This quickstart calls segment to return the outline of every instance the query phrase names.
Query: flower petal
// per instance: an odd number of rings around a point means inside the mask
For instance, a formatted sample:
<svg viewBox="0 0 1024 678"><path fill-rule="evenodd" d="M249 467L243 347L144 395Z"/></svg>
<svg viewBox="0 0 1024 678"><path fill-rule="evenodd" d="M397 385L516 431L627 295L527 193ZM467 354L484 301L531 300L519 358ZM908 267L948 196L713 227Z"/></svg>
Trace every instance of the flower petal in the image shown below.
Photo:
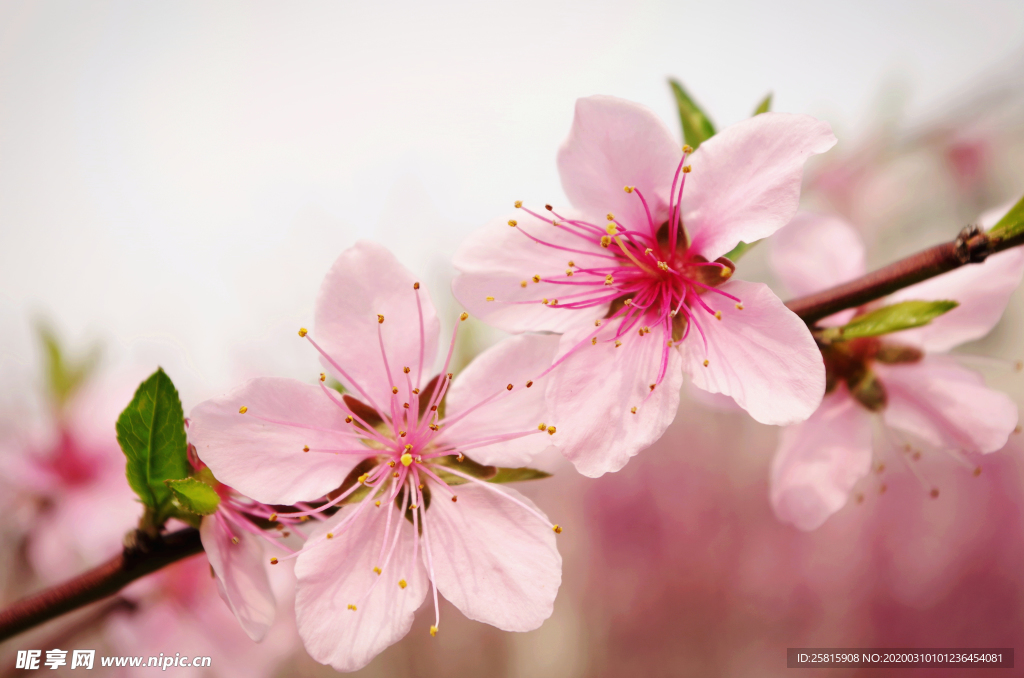
<svg viewBox="0 0 1024 678"><path fill-rule="evenodd" d="M1017 405L1005 394L986 387L980 374L956 364L951 358L940 356L927 356L917 363L886 365L879 364L874 367L888 394L888 404L882 415L888 425L908 432L936 447L979 453L993 452L1003 447L1018 421Z"/></svg>
<svg viewBox="0 0 1024 678"><path fill-rule="evenodd" d="M601 218L608 212L613 213L626 227L646 232L649 228L646 213L638 195L624 192L624 186L635 186L644 194L657 226L668 218L668 201L674 174L682 157L681 146L665 125L651 110L637 103L609 96L593 96L577 100L571 132L559 150L558 165L564 191L574 206L591 216Z"/></svg>
<svg viewBox="0 0 1024 678"><path fill-rule="evenodd" d="M338 487L362 457L311 452L303 453L304 446L316 449L358 448L361 444L346 434L352 428L344 422L344 412L317 387L282 378L257 378L247 382L227 395L205 401L192 410L188 436L199 456L211 469L218 479L257 501L270 504L292 504L298 501L315 499ZM269 422L264 419L293 424L287 425ZM243 405L247 409L245 414L238 412Z"/></svg>
<svg viewBox="0 0 1024 678"><path fill-rule="evenodd" d="M214 514L203 517L200 527L200 537L206 554L217 580L218 590L245 632L253 641L260 642L273 622L276 611L276 601L266 572L263 555L263 549L258 537L239 527L233 526L233 533L224 523L225 517ZM232 537L238 538L238 544L232 543Z"/></svg>
<svg viewBox="0 0 1024 678"><path fill-rule="evenodd" d="M493 490L470 483L458 486L458 502L434 500L426 517L431 545L435 580L439 592L470 619L487 623L507 631L528 631L538 628L552 613L554 600L561 582L561 560L552 529L529 511L496 494L502 492L539 511L530 500L511 488L494 486Z"/></svg>
<svg viewBox="0 0 1024 678"><path fill-rule="evenodd" d="M392 386L404 387L403 367L410 367L414 387L422 387L433 375L433 366L436 358L440 325L425 285L414 291L416 279L384 246L368 241L361 241L341 254L326 275L317 295L314 339L358 384L383 411L388 412ZM362 400L360 390L322 358L325 368ZM382 331L391 375L389 380L378 339L378 330ZM422 309L423 324L421 329L417 295ZM378 314L385 316L384 324L378 324Z"/></svg>
<svg viewBox="0 0 1024 678"><path fill-rule="evenodd" d="M664 379L652 392L650 385L656 382L661 366L666 339L659 328L654 328L649 335L641 337L634 329L621 339L622 345L616 348L612 340L619 326L618 322L607 322L598 330L592 328L562 335L558 354L562 355L584 342L551 373L545 394L553 423L557 429L552 441L583 475L594 477L621 469L630 458L659 439L674 418L678 407L682 377L679 350L669 349ZM599 343L592 345L586 340L596 336Z"/></svg>
<svg viewBox="0 0 1024 678"><path fill-rule="evenodd" d="M1017 247L991 256L982 263L968 265L898 291L887 299L887 304L907 300L954 300L960 302L959 306L923 326L892 335L894 340L919 346L928 351L941 352L958 345L984 336L998 323L1014 291L1020 284L1024 270L1024 249Z"/></svg>
<svg viewBox="0 0 1024 678"><path fill-rule="evenodd" d="M776 233L769 243L769 256L772 267L791 295L798 296L808 295L851 280L864 274L866 270L864 245L857 231L841 217L801 211L783 228Z"/></svg>
<svg viewBox="0 0 1024 678"><path fill-rule="evenodd" d="M737 310L732 301L710 293L705 295L705 302L723 314L720 321L698 308L694 312L707 340L707 353L697 327L692 328L682 348L684 369L690 374L695 385L710 392L728 394L756 420L764 424L784 425L793 424L808 418L820 404L825 389L825 371L820 352L805 324L785 306L765 284L731 280L719 289L741 299L745 310Z"/></svg>
<svg viewBox="0 0 1024 678"><path fill-rule="evenodd" d="M383 501L381 507L368 506L341 532L337 525L360 507L347 507L316 527L310 534L307 544L318 543L298 557L295 569L297 579L296 598L296 623L306 649L315 660L330 665L338 671L354 671L366 665L379 653L405 636L411 628L415 612L427 593L427 577L421 565L412 561L413 530L411 525L394 510L388 548L397 525L400 530L397 546L388 565L379 576L372 569L382 565L378 559L384 537L387 513L386 505ZM333 531L333 539L320 541L325 534ZM376 583L374 590L364 600L364 594ZM405 588L400 587L399 580L408 582ZM356 605L357 610L348 609L348 605Z"/></svg>
<svg viewBox="0 0 1024 678"><path fill-rule="evenodd" d="M467 453L475 460L484 464L511 467L525 466L535 456L552 446L550 437L537 430L538 423L545 421L546 408L543 385L526 387L526 383L540 374L551 365L559 344L559 337L554 335L522 335L504 340L478 356L454 381L446 396L446 419L452 419L486 399L499 394L495 401L474 410L448 428L444 427L438 439L439 444L470 444L474 441L508 433L533 432L527 436L472 449ZM511 393L505 389L508 384L514 385Z"/></svg>
<svg viewBox="0 0 1024 678"><path fill-rule="evenodd" d="M729 127L703 143L694 154L682 201L684 223L690 237L692 250L712 261L733 249L740 241L753 242L770 235L790 221L797 210L804 163L812 155L825 152L837 142L829 124L806 115L779 113L763 113Z"/></svg>
<svg viewBox="0 0 1024 678"><path fill-rule="evenodd" d="M869 413L851 397L844 385L824 398L820 408L804 422L783 429L778 449L772 463L770 496L773 509L780 520L791 523L801 530L813 530L823 524L827 518L844 506L854 484L870 472L872 455L872 434Z"/></svg>
<svg viewBox="0 0 1024 678"><path fill-rule="evenodd" d="M604 316L608 304L577 310L549 306L541 303L541 299L553 299L581 291L579 287L559 283L573 280L565 274L570 260L578 267L593 268L607 265L607 252L599 246L599 238L583 239L564 227L554 227L550 221L541 221L522 211L496 220L471 234L456 252L453 262L459 274L452 282L452 293L470 313L488 323L508 332L541 331L562 332ZM580 216L574 211L559 212L564 218L571 219ZM509 217L518 222L516 229L508 226ZM536 243L527 234L548 244ZM534 275L542 280L534 283Z"/></svg>

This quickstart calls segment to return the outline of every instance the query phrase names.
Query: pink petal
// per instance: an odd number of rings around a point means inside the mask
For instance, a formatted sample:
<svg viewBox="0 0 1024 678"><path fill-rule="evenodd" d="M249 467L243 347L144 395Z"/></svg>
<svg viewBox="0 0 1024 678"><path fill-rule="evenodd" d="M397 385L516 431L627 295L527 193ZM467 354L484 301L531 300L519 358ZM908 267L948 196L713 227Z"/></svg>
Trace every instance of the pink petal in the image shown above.
<svg viewBox="0 0 1024 678"><path fill-rule="evenodd" d="M506 631L528 631L538 628L552 613L554 600L561 582L561 560L551 527L525 509L486 488L471 484L457 486L458 502L442 501L438 492L426 516L432 548L435 580L439 592L468 618L490 624ZM511 488L493 486L498 490L537 510L531 501Z"/></svg>
<svg viewBox="0 0 1024 678"><path fill-rule="evenodd" d="M720 321L700 309L694 311L707 339L707 352L696 328L692 329L682 348L685 371L690 374L696 386L711 392L729 395L756 420L764 424L785 425L796 423L809 417L820 404L825 389L825 372L821 355L806 325L784 305L765 284L731 280L720 289L741 299L745 310L737 310L732 301L710 293L705 295L705 301L723 315Z"/></svg>
<svg viewBox="0 0 1024 678"><path fill-rule="evenodd" d="M436 359L440 326L428 292L422 283L418 292L413 288L417 280L384 246L368 241L362 241L343 252L325 276L317 297L314 339L368 394L375 403L386 411L391 397L391 387L404 385L403 367L410 367L414 386L423 386L433 375L433 366ZM358 397L364 396L323 358L324 367ZM379 329L383 334L391 376L386 372L378 338ZM417 294L422 308L423 321L422 346L420 318L417 306ZM378 313L386 318L382 325L378 323Z"/></svg>
<svg viewBox="0 0 1024 678"><path fill-rule="evenodd" d="M901 290L888 298L887 303L909 300L956 300L961 305L933 320L927 325L893 335L893 340L918 345L928 351L941 352L958 345L984 336L999 322L1014 290L1020 285L1024 268L1024 249L1018 247L990 256L984 263L968 265Z"/></svg>
<svg viewBox="0 0 1024 678"><path fill-rule="evenodd" d="M456 419L460 413L497 394L495 400L474 410L448 427L443 428L438 440L439 444L466 442L488 438L506 433L531 432L528 436L473 449L467 454L480 463L508 467L518 467L528 464L533 457L551 447L551 437L537 430L538 423L545 421L546 408L543 385L524 386L550 366L559 345L559 337L554 335L522 335L504 340L478 356L454 381L447 395L446 419ZM511 392L506 390L507 384L514 384Z"/></svg>
<svg viewBox="0 0 1024 678"><path fill-rule="evenodd" d="M1008 396L985 386L981 375L958 365L951 358L940 356L926 356L921 362L909 364L876 365L875 370L885 387L888 395L888 404L882 415L888 425L908 432L935 447L978 453L993 452L1003 447L1018 421L1017 406Z"/></svg>
<svg viewBox="0 0 1024 678"><path fill-rule="evenodd" d="M257 378L247 382L227 395L205 401L192 410L188 436L201 458L211 469L218 479L257 501L270 504L292 504L298 501L315 499L338 487L362 457L302 451L305 445L315 449L357 448L361 445L341 433L353 428L344 422L345 413L327 398L319 387L284 378ZM295 424L290 426L265 421L260 417ZM238 411L243 405L248 409L244 415Z"/></svg>
<svg viewBox="0 0 1024 678"><path fill-rule="evenodd" d="M346 507L311 531L307 544L319 543L298 557L295 569L297 579L296 598L296 618L298 630L307 651L318 662L329 664L338 671L354 671L366 665L379 653L405 636L410 630L415 612L427 593L427 577L421 565L412 561L413 527L394 510L388 548L397 525L401 531L396 549L387 568L378 576L372 569L382 565L378 560L385 531L387 504L383 500L381 507L368 506L343 532L336 526L358 507ZM329 531L334 533L333 539L320 541ZM367 598L362 597L376 581L376 586ZM398 585L402 578L408 583L405 589ZM348 609L349 604L357 605L355 611Z"/></svg>
<svg viewBox="0 0 1024 678"><path fill-rule="evenodd" d="M624 336L620 348L608 340L615 334L618 323L604 323L598 332L594 327L562 335L558 354L564 354L582 341L583 345L552 372L545 394L553 423L557 430L552 441L583 475L594 477L621 469L631 457L658 440L675 417L682 382L681 361L678 350L670 348L664 380L652 392L649 386L657 381L666 340L658 327L642 338L636 329ZM598 344L592 346L587 340L596 335Z"/></svg>
<svg viewBox="0 0 1024 678"><path fill-rule="evenodd" d="M684 223L691 240L693 251L713 260L727 253L741 241L752 242L767 237L790 221L797 211L804 163L811 156L828 150L837 142L829 125L810 116L780 113L764 113L733 125L701 144L691 160L692 173L688 176L682 201Z"/></svg>
<svg viewBox="0 0 1024 678"><path fill-rule="evenodd" d="M791 523L801 530L813 530L823 524L827 518L844 506L854 485L870 471L872 455L872 438L870 414L851 397L844 385L825 397L819 409L804 422L783 429L778 450L772 462L770 495L773 508L779 520Z"/></svg>
<svg viewBox="0 0 1024 678"><path fill-rule="evenodd" d="M643 193L658 226L668 218L668 199L674 175L682 155L681 146L662 121L649 109L633 102L609 96L593 96L577 100L572 128L568 137L559 150L558 165L564 191L574 206L595 218L602 218L610 211L625 225L633 229L647 231L648 221L643 205L636 194L628 194L623 190L626 185L637 187Z"/></svg>
<svg viewBox="0 0 1024 678"><path fill-rule="evenodd" d="M253 641L260 642L273 622L276 611L276 601L267 575L262 545L256 536L240 528L229 531L215 514L203 517L200 528L200 537L208 559L217 579L218 590L245 632ZM238 539L238 544L232 543L232 535Z"/></svg>
<svg viewBox="0 0 1024 678"><path fill-rule="evenodd" d="M773 269L792 296L804 296L849 281L866 273L864 245L857 231L840 217L821 215L810 212L800 212L783 228L776 233L769 243L769 257Z"/></svg>
<svg viewBox="0 0 1024 678"><path fill-rule="evenodd" d="M539 302L544 298L555 299L567 294L581 291L578 286L569 286L546 281L572 281L566 274L570 260L578 266L592 268L607 265L607 260L600 258L608 253L600 247L597 239L585 240L548 221L542 222L519 209L514 214L497 219L470 235L456 252L453 262L459 274L452 282L452 293L472 315L507 332L541 331L562 332L605 315L608 304L584 310L574 310L548 306ZM591 256L548 246L530 239L524 233L557 246L592 253L599 256ZM578 218L577 212L558 210L564 218ZM515 219L519 225L516 229L508 226L509 219ZM533 281L534 275L541 277L540 284ZM495 301L486 301L487 297L494 297ZM550 214L541 208L541 215Z"/></svg>

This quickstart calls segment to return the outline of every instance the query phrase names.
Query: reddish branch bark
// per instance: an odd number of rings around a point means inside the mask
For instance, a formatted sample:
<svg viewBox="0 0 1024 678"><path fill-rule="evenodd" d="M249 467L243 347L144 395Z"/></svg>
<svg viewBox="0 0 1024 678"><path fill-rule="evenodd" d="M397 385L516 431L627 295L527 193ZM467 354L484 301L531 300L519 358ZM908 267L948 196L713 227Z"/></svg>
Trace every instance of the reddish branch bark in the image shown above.
<svg viewBox="0 0 1024 678"><path fill-rule="evenodd" d="M21 599L0 612L0 642L63 614L114 594L131 582L177 561L201 552L202 546L197 529L188 528L153 539L138 531L134 533L133 543L126 546L121 553L105 563L70 580Z"/></svg>
<svg viewBox="0 0 1024 678"><path fill-rule="evenodd" d="M888 295L898 290L965 265L984 261L990 254L1024 244L1024 235L1008 239L992 238L975 228L965 228L954 241L934 246L849 282L820 292L788 301L785 305L810 325L823 318L845 309L857 307Z"/></svg>

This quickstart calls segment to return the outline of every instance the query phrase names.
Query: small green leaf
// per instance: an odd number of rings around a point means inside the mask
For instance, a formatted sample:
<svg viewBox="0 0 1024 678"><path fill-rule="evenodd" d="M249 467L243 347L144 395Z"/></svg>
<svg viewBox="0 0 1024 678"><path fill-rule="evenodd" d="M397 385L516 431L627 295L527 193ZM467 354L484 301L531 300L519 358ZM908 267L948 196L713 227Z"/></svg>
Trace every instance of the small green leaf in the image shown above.
<svg viewBox="0 0 1024 678"><path fill-rule="evenodd" d="M693 100L678 81L674 79L668 79L675 97L682 127L685 142L694 149L715 134L715 127L702 110Z"/></svg>
<svg viewBox="0 0 1024 678"><path fill-rule="evenodd" d="M74 360L67 357L62 348L56 334L50 326L43 322L38 322L35 328L45 352L45 368L49 393L58 407L62 406L86 380L98 363L100 352L98 346L92 347L86 355Z"/></svg>
<svg viewBox="0 0 1024 678"><path fill-rule="evenodd" d="M118 441L127 459L126 472L128 483L148 508L158 527L170 509L171 491L164 481L188 477L189 468L183 412L177 391L163 369L159 369L139 386L131 402L118 418L116 426Z"/></svg>
<svg viewBox="0 0 1024 678"><path fill-rule="evenodd" d="M489 482L496 483L502 483L515 482L539 479L550 477L551 474L543 471L526 467L516 468L511 468L499 467L496 475L489 479Z"/></svg>
<svg viewBox="0 0 1024 678"><path fill-rule="evenodd" d="M764 113L771 111L772 97L774 96L770 92L759 104L755 110L754 116Z"/></svg>
<svg viewBox="0 0 1024 678"><path fill-rule="evenodd" d="M214 513L219 506L220 498L215 489L197 478L193 477L175 480L170 480L163 481L170 489L181 508L193 514L204 516Z"/></svg>
<svg viewBox="0 0 1024 678"><path fill-rule="evenodd" d="M760 241L760 240L749 243L741 242L724 256L730 260L735 262Z"/></svg>
<svg viewBox="0 0 1024 678"><path fill-rule="evenodd" d="M827 341L839 341L887 334L925 325L935 318L959 306L957 301L905 301L880 308L855 318L845 326L823 330L821 337Z"/></svg>
<svg viewBox="0 0 1024 678"><path fill-rule="evenodd" d="M1024 196L986 233L992 238L996 238L1004 240L1021 235L1024 231Z"/></svg>

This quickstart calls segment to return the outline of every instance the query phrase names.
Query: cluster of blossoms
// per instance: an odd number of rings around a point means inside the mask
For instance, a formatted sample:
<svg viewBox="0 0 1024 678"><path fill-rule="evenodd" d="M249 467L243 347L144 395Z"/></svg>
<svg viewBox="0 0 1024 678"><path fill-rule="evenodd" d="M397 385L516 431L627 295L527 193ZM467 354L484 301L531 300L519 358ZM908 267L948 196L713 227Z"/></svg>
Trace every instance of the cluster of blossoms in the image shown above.
<svg viewBox="0 0 1024 678"><path fill-rule="evenodd" d="M766 285L736 280L732 250L783 230L776 260L796 292L808 292L864 273L860 245L833 223L796 215L804 162L837 142L827 124L805 115L764 113L726 129L698 147L679 146L660 119L639 105L606 96L579 100L570 134L557 159L570 207L534 209L517 200L516 211L479 230L457 253L453 294L470 312L513 335L479 356L458 377L449 371L462 314L435 374L441 326L425 288L383 247L363 241L341 254L318 292L313 330L299 329L325 369L315 382L257 378L192 410L188 434L196 460L220 481L221 508L203 520L202 537L224 596L253 639L265 633L274 608L257 539L273 523L302 541L271 561L295 560L297 626L311 656L340 670L356 670L410 631L415 610L429 594L435 607L431 635L440 627L439 592L469 617L509 631L531 631L550 616L562 573L554 536L562 530L528 499L499 482L531 475L522 469L547 448L557 448L586 476L616 471L662 435L675 416L685 374L698 389L728 397L760 423L786 426L773 473L771 498L780 517L810 530L838 508L871 465L870 413L881 412L886 424L934 446L986 453L1002 446L1017 420L1016 408L1006 397L986 389L975 375L933 354L982 335L997 321L1024 268L1024 254L1016 251L900 292L897 299L954 299L962 306L931 325L890 337L831 343L789 310ZM824 322L840 325L865 308Z"/></svg>

